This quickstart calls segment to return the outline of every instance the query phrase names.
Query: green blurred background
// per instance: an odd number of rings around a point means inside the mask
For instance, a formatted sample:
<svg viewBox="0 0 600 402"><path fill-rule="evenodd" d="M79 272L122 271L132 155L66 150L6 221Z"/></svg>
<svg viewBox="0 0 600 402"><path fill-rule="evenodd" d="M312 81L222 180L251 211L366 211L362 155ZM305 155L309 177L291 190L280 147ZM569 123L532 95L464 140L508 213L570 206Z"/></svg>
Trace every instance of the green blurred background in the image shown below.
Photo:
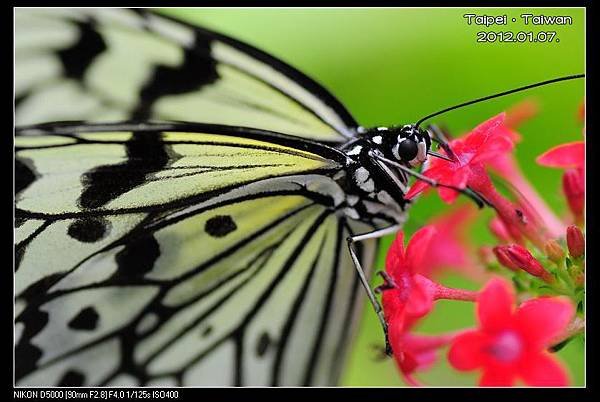
<svg viewBox="0 0 600 402"><path fill-rule="evenodd" d="M340 99L363 126L395 125L415 122L418 118L447 106L516 87L561 76L585 72L585 9L578 8L467 9L463 8L395 9L288 9L170 9L162 11L225 33L254 45L286 61L321 83ZM535 99L540 105L540 114L520 127L523 140L517 148L517 157L527 176L553 209L560 215L567 213L560 188L561 171L539 167L534 158L555 144L582 139L581 123L576 119L577 111L584 98L584 81L580 80L539 88L454 111L436 118L434 122L445 125L451 132L459 134L524 99ZM366 306L341 385L403 386L392 359L378 360L374 346L382 346L382 337L375 314ZM441 301L419 328L420 332L431 333L474 326L473 304ZM483 31L555 31L561 42L543 43L477 43L476 32ZM441 357L440 364L417 376L428 385L458 386L476 384L477 375L454 372ZM433 194L420 199L410 211L410 219L404 230L409 234L446 208ZM584 385L584 341L578 337L557 354L568 364L574 385ZM573 26L524 26L518 16L523 13L572 16ZM517 18L517 24L490 27L467 25L463 17L465 13L500 15ZM470 235L477 244L494 244L485 226L492 212L483 211ZM476 289L478 285L454 274L442 277L444 284ZM390 239L382 243L377 269L383 267L383 257Z"/></svg>

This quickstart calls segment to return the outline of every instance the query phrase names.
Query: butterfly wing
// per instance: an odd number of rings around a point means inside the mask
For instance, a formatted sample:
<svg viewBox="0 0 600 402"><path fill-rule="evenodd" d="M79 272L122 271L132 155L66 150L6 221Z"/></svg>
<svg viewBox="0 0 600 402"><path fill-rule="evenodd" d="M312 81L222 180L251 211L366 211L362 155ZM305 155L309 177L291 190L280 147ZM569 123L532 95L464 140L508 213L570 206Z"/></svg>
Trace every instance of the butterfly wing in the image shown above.
<svg viewBox="0 0 600 402"><path fill-rule="evenodd" d="M320 85L285 63L251 46L220 34L144 10L102 9L16 9L15 14L15 69L16 121L18 125L70 120L83 121L165 120L210 123L264 129L322 141L341 142L353 136L358 125L344 107Z"/></svg>
<svg viewBox="0 0 600 402"><path fill-rule="evenodd" d="M17 137L16 274L16 371L18 384L41 385L166 385L273 385L334 384L338 377L356 312L357 279L344 244L347 236L358 229L337 212L344 194L331 177L340 171L342 155L335 149L285 136L261 132L232 132L232 128L203 125L185 126L40 126ZM374 243L364 249L364 262L372 261Z"/></svg>

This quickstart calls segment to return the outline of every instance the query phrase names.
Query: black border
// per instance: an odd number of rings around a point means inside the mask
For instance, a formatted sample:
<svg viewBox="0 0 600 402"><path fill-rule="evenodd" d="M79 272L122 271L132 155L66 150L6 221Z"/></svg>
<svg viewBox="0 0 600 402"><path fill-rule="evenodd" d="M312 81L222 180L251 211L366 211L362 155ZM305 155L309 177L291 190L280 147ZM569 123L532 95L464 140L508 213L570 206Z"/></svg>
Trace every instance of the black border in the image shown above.
<svg viewBox="0 0 600 402"><path fill-rule="evenodd" d="M527 400L554 401L581 401L593 397L598 398L595 372L597 352L596 336L597 320L596 294L599 290L600 268L596 263L597 221L595 206L597 199L594 189L598 159L598 114L593 112L597 96L594 90L598 78L594 57L596 52L590 45L587 52L586 69L586 102L587 106L586 123L586 168L588 183L586 216L587 264L587 305L586 309L587 329L586 388L580 388L421 388L224 388L179 388L180 400L202 401L225 396L261 400L269 397L280 398L287 395L303 397L317 392L327 398L333 397L370 400L408 401L417 400L421 402L436 399L446 401L450 399L506 402ZM332 6L347 7L352 6L375 7L405 6L430 7L480 7L484 6L511 7L544 6L585 7L587 12L587 44L593 44L598 36L593 13L595 9L590 1L573 0L519 1L505 0L469 2L464 0L455 2L425 0L408 2L398 2L379 0L366 1L346 0L343 4L329 0L316 0L292 1L276 4L270 1L249 1L230 0L226 6L273 6ZM52 6L146 6L153 7L178 6L225 6L221 1L179 1L174 4L151 0L139 4L109 1L89 3L62 2ZM48 2L34 1L20 1L3 12L3 16L5 64L12 53L12 42L13 22L13 6L51 6ZM2 282L8 288L3 294L3 317L12 317L12 275L6 263L4 267L5 276ZM12 129L14 125L12 110L14 100L12 96L12 75L4 73L4 80L8 85L4 92L8 104L4 105L3 111L10 110L2 121ZM13 234L12 212L14 208L13 193L5 196L3 228L9 239ZM6 367L10 367L6 377L6 396L13 397L12 372L12 342L4 340L6 351L3 355ZM7 155L0 159L8 165L2 171L6 173L2 181L6 192L12 191L12 177L8 175L15 168ZM3 135L3 151L12 155L12 139L7 135ZM13 251L9 241L1 242L8 249L4 255L13 256ZM4 327L5 333L13 326L8 322ZM47 388L35 388L42 391Z"/></svg>

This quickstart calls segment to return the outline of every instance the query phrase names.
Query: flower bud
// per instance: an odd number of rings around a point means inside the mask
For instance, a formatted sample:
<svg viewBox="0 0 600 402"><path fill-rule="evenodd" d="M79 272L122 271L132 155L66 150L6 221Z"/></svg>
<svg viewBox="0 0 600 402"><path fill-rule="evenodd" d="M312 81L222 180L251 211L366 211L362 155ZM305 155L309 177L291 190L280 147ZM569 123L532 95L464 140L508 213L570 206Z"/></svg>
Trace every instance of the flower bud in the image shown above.
<svg viewBox="0 0 600 402"><path fill-rule="evenodd" d="M501 243L508 243L512 241L511 236L505 224L499 217L495 216L489 223L489 229L496 237Z"/></svg>
<svg viewBox="0 0 600 402"><path fill-rule="evenodd" d="M567 243L570 255L575 258L579 258L584 254L585 248L585 243L584 236L581 230L576 225L572 225L567 228L566 235Z"/></svg>
<svg viewBox="0 0 600 402"><path fill-rule="evenodd" d="M552 281L552 276L548 273L540 262L524 247L520 245L515 244L505 247L506 254L514 265L534 276L539 277L548 282Z"/></svg>
<svg viewBox="0 0 600 402"><path fill-rule="evenodd" d="M546 242L544 246L544 250L549 259L553 261L553 262L557 262L561 261L564 257L565 253L563 249L556 240L551 239Z"/></svg>
<svg viewBox="0 0 600 402"><path fill-rule="evenodd" d="M509 246L498 246L493 248L493 251L499 263L504 266L516 272L519 268L512 260L509 256L507 251Z"/></svg>
<svg viewBox="0 0 600 402"><path fill-rule="evenodd" d="M585 197L585 182L583 169L580 168L576 169L570 169L565 172L563 176L563 191L567 199L568 204L572 212L576 217L580 217L583 213Z"/></svg>

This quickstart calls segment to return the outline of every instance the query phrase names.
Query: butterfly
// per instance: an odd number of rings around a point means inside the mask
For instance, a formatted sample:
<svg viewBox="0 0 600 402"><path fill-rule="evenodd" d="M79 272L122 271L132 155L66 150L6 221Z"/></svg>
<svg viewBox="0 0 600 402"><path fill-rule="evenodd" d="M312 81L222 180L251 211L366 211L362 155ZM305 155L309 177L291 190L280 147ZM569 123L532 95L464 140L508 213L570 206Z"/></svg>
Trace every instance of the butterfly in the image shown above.
<svg viewBox="0 0 600 402"><path fill-rule="evenodd" d="M338 381L358 315L363 286L385 329L382 313L367 281L374 258L377 238L397 231L404 223L409 202L403 198L411 175L427 180L416 171L430 156L447 157L432 150L432 140L445 147L443 135L434 128L420 129L419 124L365 129L333 95L303 73L254 47L218 33L143 9L19 9L15 10L15 364L16 385L103 386L132 385L333 385Z"/></svg>

